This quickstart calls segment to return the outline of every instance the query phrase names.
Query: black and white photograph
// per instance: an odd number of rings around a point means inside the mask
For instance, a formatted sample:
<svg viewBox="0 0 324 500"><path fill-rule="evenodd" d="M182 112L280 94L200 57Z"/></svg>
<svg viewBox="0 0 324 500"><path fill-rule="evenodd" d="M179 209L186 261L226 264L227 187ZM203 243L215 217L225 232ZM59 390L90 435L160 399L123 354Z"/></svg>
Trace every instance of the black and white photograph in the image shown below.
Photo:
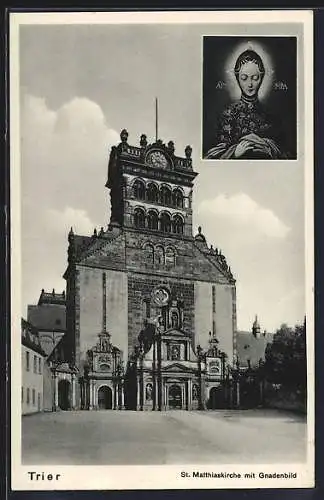
<svg viewBox="0 0 324 500"><path fill-rule="evenodd" d="M309 11L270 13L245 12L239 22L234 12L194 13L12 13L10 35L11 245L12 485L15 490L84 490L240 488L300 488L314 485L313 255L312 208L313 149L312 135L312 15ZM221 123L219 138L213 127Z"/></svg>
<svg viewBox="0 0 324 500"><path fill-rule="evenodd" d="M297 117L296 113L297 103L297 41L296 37L221 37L205 36L203 42L203 158L209 160L217 159L222 160L238 159L249 160L295 160L297 153Z"/></svg>

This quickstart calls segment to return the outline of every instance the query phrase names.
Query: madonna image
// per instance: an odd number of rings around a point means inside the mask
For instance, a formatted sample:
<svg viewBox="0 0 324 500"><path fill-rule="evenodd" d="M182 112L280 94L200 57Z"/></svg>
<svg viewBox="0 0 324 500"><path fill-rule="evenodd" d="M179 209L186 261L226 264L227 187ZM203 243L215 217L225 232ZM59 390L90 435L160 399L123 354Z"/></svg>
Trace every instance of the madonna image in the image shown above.
<svg viewBox="0 0 324 500"><path fill-rule="evenodd" d="M229 45L233 38L217 37L218 41L227 42L231 51L226 61L218 61L218 66L223 66L224 78L219 70L210 71L206 64L217 65L217 55L227 51L215 51L213 58L212 51L205 57L204 49L204 89L203 104L204 108L203 129L203 159L240 160L280 160L296 158L296 77L295 58L290 55L288 67L284 68L282 56L276 49L275 44L267 39L262 44L255 42L240 43L241 50L236 50ZM274 69L275 65L272 61L277 59L277 75ZM239 41L234 38L237 46ZM287 40L293 45L292 39ZM205 37L215 39L216 37ZM228 61L232 64L230 68Z"/></svg>

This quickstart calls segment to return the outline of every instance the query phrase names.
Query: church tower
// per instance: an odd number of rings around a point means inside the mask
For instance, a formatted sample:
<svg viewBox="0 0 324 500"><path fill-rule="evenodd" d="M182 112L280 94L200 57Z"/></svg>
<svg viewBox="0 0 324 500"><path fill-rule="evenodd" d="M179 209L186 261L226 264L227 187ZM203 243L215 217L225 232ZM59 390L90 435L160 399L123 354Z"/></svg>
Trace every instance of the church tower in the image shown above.
<svg viewBox="0 0 324 500"><path fill-rule="evenodd" d="M258 317L256 314L252 327L252 333L255 338L260 338L261 332L261 328L259 322Z"/></svg>
<svg viewBox="0 0 324 500"><path fill-rule="evenodd" d="M119 145L112 148L110 157L106 187L110 189L111 205L111 225L126 228L152 232L156 234L192 236L192 193L193 181L197 174L193 172L191 156L192 148L188 145L185 149L185 157L176 156L174 143L170 140L166 146L160 139L152 144L148 144L146 134L141 136L139 146L129 146L128 141L128 133L125 129L120 133L121 141Z"/></svg>
<svg viewBox="0 0 324 500"><path fill-rule="evenodd" d="M197 175L193 168L190 145L186 146L183 156L175 155L175 144L171 140L166 144L158 139L152 143L148 142L146 135L142 134L137 145L131 145L128 140L128 133L124 128L120 135L120 142L111 148L108 164L108 174L105 186L110 191L111 213L109 224L98 231L94 230L92 235L82 236L71 230L68 237L68 266L64 275L67 282L67 326L69 343L78 370L82 375L89 364L87 353L97 344L99 331L103 328L101 322L103 310L107 319L107 330L111 333L117 352L122 352L125 368L143 345L150 325L158 325L164 344L166 361L185 361L191 348L194 356L196 347L208 348L208 332L212 331L219 343L219 349L226 354L229 363L235 354L236 310L236 295L235 280L224 255L219 249L208 244L201 227L194 237L192 223L194 181ZM176 351L179 360L167 359L175 355ZM101 295L104 283L105 295ZM100 397L94 393L94 401Z"/></svg>

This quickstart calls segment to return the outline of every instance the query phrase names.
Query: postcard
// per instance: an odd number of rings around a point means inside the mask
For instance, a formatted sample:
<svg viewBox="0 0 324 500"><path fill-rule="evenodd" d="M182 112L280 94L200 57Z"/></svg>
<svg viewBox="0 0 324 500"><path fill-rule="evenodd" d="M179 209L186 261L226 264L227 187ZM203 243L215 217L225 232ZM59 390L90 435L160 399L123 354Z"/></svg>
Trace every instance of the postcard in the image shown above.
<svg viewBox="0 0 324 500"><path fill-rule="evenodd" d="M13 490L102 490L260 488L305 488L314 486L313 123L312 11L274 10L270 11L10 13L10 194L11 262L11 457Z"/></svg>

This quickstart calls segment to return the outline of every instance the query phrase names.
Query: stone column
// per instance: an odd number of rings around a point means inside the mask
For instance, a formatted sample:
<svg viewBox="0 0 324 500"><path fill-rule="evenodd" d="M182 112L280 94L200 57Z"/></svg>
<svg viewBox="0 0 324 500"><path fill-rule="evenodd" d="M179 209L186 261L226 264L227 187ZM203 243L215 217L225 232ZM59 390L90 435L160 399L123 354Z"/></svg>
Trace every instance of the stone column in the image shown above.
<svg viewBox="0 0 324 500"><path fill-rule="evenodd" d="M192 379L188 379L188 410L191 410L192 408Z"/></svg>
<svg viewBox="0 0 324 500"><path fill-rule="evenodd" d="M83 410L87 409L86 408L86 397L85 382L83 378L82 381L80 383L80 408Z"/></svg>
<svg viewBox="0 0 324 500"><path fill-rule="evenodd" d="M52 377L52 410L53 412L56 411L56 375L54 371L53 370Z"/></svg>
<svg viewBox="0 0 324 500"><path fill-rule="evenodd" d="M144 396L145 390L144 380L143 365L143 356L141 353L140 358L140 382L139 380L140 384L140 410L143 411L143 407L145 400Z"/></svg>
<svg viewBox="0 0 324 500"><path fill-rule="evenodd" d="M89 382L89 394L90 398L89 405L89 410L92 410L93 408L93 384L91 379Z"/></svg>
<svg viewBox="0 0 324 500"><path fill-rule="evenodd" d="M121 396L120 407L121 410L124 409L124 384L122 383L121 382L120 398Z"/></svg>
<svg viewBox="0 0 324 500"><path fill-rule="evenodd" d="M207 376L203 375L202 380L202 385L201 402L202 410L206 410L207 409L206 400L206 377Z"/></svg>
<svg viewBox="0 0 324 500"><path fill-rule="evenodd" d="M90 408L90 384L89 380L86 380L84 388L85 388L85 407L88 411Z"/></svg>
<svg viewBox="0 0 324 500"><path fill-rule="evenodd" d="M76 406L76 387L75 378L75 374L72 374L72 410L75 410Z"/></svg>
<svg viewBox="0 0 324 500"><path fill-rule="evenodd" d="M96 396L96 382L94 379L92 382L92 391L93 395L92 398L93 404L92 402L93 408L93 409L97 409L98 402Z"/></svg>
<svg viewBox="0 0 324 500"><path fill-rule="evenodd" d="M112 391L112 395L113 399L112 404L112 409L115 410L117 409L118 405L118 384L115 379L114 381L113 379Z"/></svg>
<svg viewBox="0 0 324 500"><path fill-rule="evenodd" d="M136 410L138 410L140 407L140 396L141 386L139 377L138 377L136 382L137 384L137 406Z"/></svg>
<svg viewBox="0 0 324 500"><path fill-rule="evenodd" d="M54 401L55 412L58 409L59 405L58 382L58 377L56 373L54 380L55 388L55 403Z"/></svg>

